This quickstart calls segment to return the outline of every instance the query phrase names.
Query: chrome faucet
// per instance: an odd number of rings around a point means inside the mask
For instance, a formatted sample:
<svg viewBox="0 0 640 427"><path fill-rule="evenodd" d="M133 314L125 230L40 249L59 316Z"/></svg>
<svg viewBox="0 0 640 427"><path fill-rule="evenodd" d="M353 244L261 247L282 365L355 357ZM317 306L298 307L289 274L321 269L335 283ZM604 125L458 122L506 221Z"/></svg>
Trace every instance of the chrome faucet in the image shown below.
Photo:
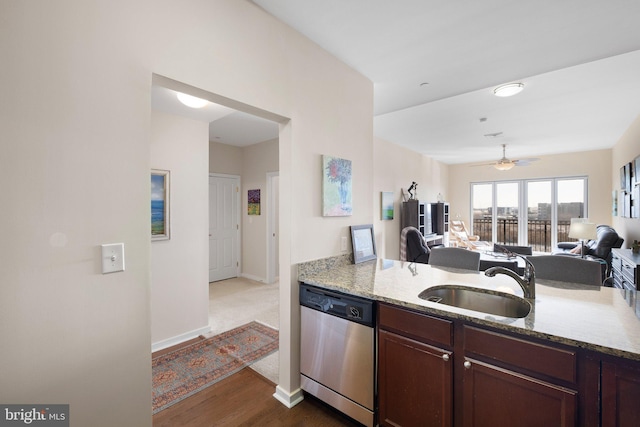
<svg viewBox="0 0 640 427"><path fill-rule="evenodd" d="M521 278L517 273L510 269L500 266L491 267L485 271L485 275L489 277L493 277L497 274L504 274L515 279L522 289L524 294L524 298L529 299L535 299L535 269L532 263L524 256L510 252L506 252L511 256L515 256L523 259L525 263L524 273Z"/></svg>

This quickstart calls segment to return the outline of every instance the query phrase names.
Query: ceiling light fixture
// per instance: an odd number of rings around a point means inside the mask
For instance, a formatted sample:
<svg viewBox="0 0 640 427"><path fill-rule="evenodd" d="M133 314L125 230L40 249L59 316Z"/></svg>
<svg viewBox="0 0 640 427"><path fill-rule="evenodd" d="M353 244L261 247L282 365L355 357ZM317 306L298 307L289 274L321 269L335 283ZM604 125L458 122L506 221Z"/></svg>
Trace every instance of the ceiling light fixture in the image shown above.
<svg viewBox="0 0 640 427"><path fill-rule="evenodd" d="M207 105L209 101L186 94L178 92L177 95L178 100L185 105L192 108L201 108Z"/></svg>
<svg viewBox="0 0 640 427"><path fill-rule="evenodd" d="M521 92L524 87L524 83L510 83L499 86L494 89L494 95L501 97L507 97L515 95Z"/></svg>
<svg viewBox="0 0 640 427"><path fill-rule="evenodd" d="M494 168L501 171L505 171L509 170L515 166L515 163L510 161L504 161L506 162L500 161L494 165Z"/></svg>

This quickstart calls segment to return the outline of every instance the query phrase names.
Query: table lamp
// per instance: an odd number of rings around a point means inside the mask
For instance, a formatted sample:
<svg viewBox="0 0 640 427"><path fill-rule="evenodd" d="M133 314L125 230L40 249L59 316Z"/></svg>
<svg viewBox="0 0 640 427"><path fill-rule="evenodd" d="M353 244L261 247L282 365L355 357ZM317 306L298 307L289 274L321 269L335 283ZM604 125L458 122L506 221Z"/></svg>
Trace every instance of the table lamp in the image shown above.
<svg viewBox="0 0 640 427"><path fill-rule="evenodd" d="M596 223L587 222L586 223L587 219L572 219L568 235L570 238L574 238L580 240L581 246L581 257L584 258L584 241L594 239L597 237L596 228Z"/></svg>

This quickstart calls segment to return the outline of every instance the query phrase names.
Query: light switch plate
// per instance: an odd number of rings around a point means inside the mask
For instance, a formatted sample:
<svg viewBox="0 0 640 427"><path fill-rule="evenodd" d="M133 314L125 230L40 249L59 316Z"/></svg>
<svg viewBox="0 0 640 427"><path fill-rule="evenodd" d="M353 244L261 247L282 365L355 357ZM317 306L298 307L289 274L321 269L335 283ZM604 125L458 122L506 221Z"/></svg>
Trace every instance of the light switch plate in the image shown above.
<svg viewBox="0 0 640 427"><path fill-rule="evenodd" d="M103 274L115 272L124 271L125 267L124 256L124 243L116 243L114 244L107 244L101 245L102 249L102 272Z"/></svg>

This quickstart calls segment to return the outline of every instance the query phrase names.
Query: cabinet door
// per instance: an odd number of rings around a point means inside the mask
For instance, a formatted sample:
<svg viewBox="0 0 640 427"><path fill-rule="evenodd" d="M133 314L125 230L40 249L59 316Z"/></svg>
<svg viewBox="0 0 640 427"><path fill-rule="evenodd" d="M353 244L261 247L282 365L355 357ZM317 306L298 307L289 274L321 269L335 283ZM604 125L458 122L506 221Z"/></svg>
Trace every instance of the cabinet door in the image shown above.
<svg viewBox="0 0 640 427"><path fill-rule="evenodd" d="M603 362L602 367L602 427L613 427L638 426L640 422L640 407L638 404L638 396L640 396L640 370L632 367L628 367L607 362Z"/></svg>
<svg viewBox="0 0 640 427"><path fill-rule="evenodd" d="M488 364L467 358L464 363L463 408L463 425L468 427L497 426L516 426L521 427L532 426L577 426L577 392Z"/></svg>
<svg viewBox="0 0 640 427"><path fill-rule="evenodd" d="M450 426L452 421L452 363L449 352L380 329L379 336L379 425L384 426Z"/></svg>

